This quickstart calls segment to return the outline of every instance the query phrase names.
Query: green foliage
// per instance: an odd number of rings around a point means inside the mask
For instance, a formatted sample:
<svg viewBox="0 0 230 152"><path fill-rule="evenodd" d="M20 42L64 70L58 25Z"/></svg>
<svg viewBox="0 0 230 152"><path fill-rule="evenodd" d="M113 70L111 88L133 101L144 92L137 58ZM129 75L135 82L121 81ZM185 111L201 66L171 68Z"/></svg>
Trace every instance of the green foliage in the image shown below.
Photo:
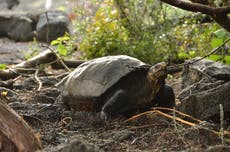
<svg viewBox="0 0 230 152"><path fill-rule="evenodd" d="M222 62L226 64L230 64L230 56L229 55L227 56L220 55L214 54L215 55L210 55L209 59L210 59L214 61L218 61Z"/></svg>
<svg viewBox="0 0 230 152"><path fill-rule="evenodd" d="M171 34L172 35L174 36L176 47L176 51L178 54L177 58L182 59L188 59L193 58L196 56L203 56L207 54L213 49L221 45L230 35L227 31L222 28L221 28L216 24L215 23L209 24L191 24L191 20L187 23L183 23L182 25L178 25L174 28ZM230 53L226 53L223 55L218 55L218 61L221 61L225 63L224 59L224 56L228 56L229 54ZM213 55L215 56L208 58L217 61L216 55ZM223 48L229 50L229 43ZM217 54L222 54L220 50Z"/></svg>
<svg viewBox="0 0 230 152"><path fill-rule="evenodd" d="M106 0L101 6L96 13L92 20L90 24L87 25L86 32L80 44L80 49L83 50L87 59L108 55L125 54L136 57L140 59L149 63L157 62L163 59L165 60L169 57L170 47L172 46L167 46L172 42L165 40L168 38L167 31L172 28L170 20L164 20L163 15L167 8L170 15L170 11L167 7L162 8L160 3L156 3L154 0L146 1L141 1L144 3L140 3L139 1L132 0L125 6L127 11L126 17L122 19L120 10L116 7L115 3L111 0ZM162 39L164 41L158 41Z"/></svg>
<svg viewBox="0 0 230 152"><path fill-rule="evenodd" d="M62 37L60 37L55 40L54 39L51 43L52 46L56 46L56 48L58 52L59 55L64 57L70 55L75 51L76 47L76 42L74 41L74 37L72 37L68 34L67 33Z"/></svg>
<svg viewBox="0 0 230 152"><path fill-rule="evenodd" d="M52 42L52 44L56 46L60 54L64 56L73 50L77 40L79 43L79 49L85 59L90 59L102 56L121 54L126 54L140 59L151 64L162 60L175 63L182 62L186 59L192 58L196 56L202 56L206 54L216 47L220 45L230 36L229 33L214 23L199 24L197 19L202 19L204 16L185 11L162 4L159 0L131 0L127 1L121 0L105 0L100 2L91 0L91 3L99 6L95 14L90 14L88 9L78 7L75 11L76 15L78 18L74 25L77 38L67 35ZM209 57L209 58L227 63L229 63L229 42L223 50Z"/></svg>
<svg viewBox="0 0 230 152"><path fill-rule="evenodd" d="M213 33L213 40L212 38L210 45L211 43L212 48L215 48L219 46L229 37L230 37L230 35L226 30L222 29L219 29L214 32ZM217 53L210 56L209 59L216 61L218 61L228 64L230 64L230 49L227 45L225 46L218 52ZM228 44L230 44L229 42Z"/></svg>
<svg viewBox="0 0 230 152"><path fill-rule="evenodd" d="M111 2L107 1L108 2L105 2L106 7L100 7L96 13L92 20L92 22L86 29L86 34L81 43L80 44L80 49L86 51L84 52L86 57L87 58L94 58L96 57L121 53L122 50L119 48L126 43L128 34L126 29L119 23L117 10L112 7Z"/></svg>
<svg viewBox="0 0 230 152"><path fill-rule="evenodd" d="M0 68L1 70L5 70L7 67L7 65L5 64L0 64Z"/></svg>

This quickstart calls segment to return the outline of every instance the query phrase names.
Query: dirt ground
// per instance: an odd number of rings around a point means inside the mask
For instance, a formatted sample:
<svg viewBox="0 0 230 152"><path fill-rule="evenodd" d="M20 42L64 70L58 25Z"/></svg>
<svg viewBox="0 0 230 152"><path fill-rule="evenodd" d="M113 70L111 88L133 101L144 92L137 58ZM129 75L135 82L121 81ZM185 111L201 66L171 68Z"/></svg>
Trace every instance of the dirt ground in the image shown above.
<svg viewBox="0 0 230 152"><path fill-rule="evenodd" d="M132 152L139 151L181 151L186 150L190 151L195 150L202 151L212 145L212 146L221 144L221 141L217 134L212 131L215 130L219 130L218 125L203 122L195 126L191 126L181 123L155 112L150 112L141 116L132 119L128 121L128 117L121 116L108 122L101 121L97 113L83 112L75 112L67 107L62 103L55 102L58 96L59 92L54 86L61 78L60 74L65 72L62 70L53 70L47 67L46 74L40 77L43 85L40 91L37 92L38 84L34 76L22 77L17 80L14 85L12 91L8 90L7 98L8 98L10 107L17 111L33 129L38 137L40 138L44 151L51 151L56 146L67 142L74 137L87 142L86 146L95 145L100 151L109 151L114 152L121 151L128 151ZM177 94L180 90L180 81L178 74L167 82L172 85ZM172 117L173 113L164 111ZM187 121L194 123L192 119ZM230 142L226 142L227 146Z"/></svg>

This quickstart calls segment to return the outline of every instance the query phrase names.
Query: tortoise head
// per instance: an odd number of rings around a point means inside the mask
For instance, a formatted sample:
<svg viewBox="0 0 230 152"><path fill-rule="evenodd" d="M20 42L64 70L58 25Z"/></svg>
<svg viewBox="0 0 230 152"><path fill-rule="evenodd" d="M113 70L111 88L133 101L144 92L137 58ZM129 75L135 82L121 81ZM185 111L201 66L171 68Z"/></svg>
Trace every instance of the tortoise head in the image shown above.
<svg viewBox="0 0 230 152"><path fill-rule="evenodd" d="M151 80L154 85L154 89L158 90L163 84L164 86L165 80L165 79L167 76L167 64L165 62L161 62L159 63L158 63L152 66L149 70L147 76L149 80Z"/></svg>

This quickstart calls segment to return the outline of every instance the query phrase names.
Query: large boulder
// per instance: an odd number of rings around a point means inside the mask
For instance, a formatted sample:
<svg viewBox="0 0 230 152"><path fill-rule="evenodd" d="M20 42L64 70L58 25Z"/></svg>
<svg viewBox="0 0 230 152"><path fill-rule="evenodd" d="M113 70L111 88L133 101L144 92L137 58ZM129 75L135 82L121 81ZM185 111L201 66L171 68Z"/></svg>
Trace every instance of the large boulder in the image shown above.
<svg viewBox="0 0 230 152"><path fill-rule="evenodd" d="M191 93L187 96L183 98L181 98L181 96L184 92L177 97L181 99L181 103L178 107L179 110L202 120L212 118L218 121L219 117L220 110L220 106L218 106L222 103L225 114L225 118L229 120L230 108L230 82L228 82L212 87L211 86L208 90L209 85L203 84L207 89L207 90L199 91L199 90L197 86L201 84L197 83L192 86L194 87L190 87L191 91ZM196 90L194 92L193 88L194 89Z"/></svg>
<svg viewBox="0 0 230 152"><path fill-rule="evenodd" d="M187 66L187 64L184 68L182 76L182 87L184 88L189 86L197 82L198 82L204 78L207 78L209 82L214 82L215 80L219 80L230 81L230 66L222 64L218 62L214 62L210 60L206 59L204 59L197 62L194 63L194 64ZM189 62L187 63L200 59L200 57L198 57L186 62Z"/></svg>
<svg viewBox="0 0 230 152"><path fill-rule="evenodd" d="M5 36L9 37L14 40L19 41L26 41L31 40L34 35L33 33L33 29L32 24L33 26L33 21L28 17L26 13L17 13L5 11L1 12L0 13L0 36Z"/></svg>
<svg viewBox="0 0 230 152"><path fill-rule="evenodd" d="M0 14L0 37L8 37L16 41L31 41L36 36L39 41L48 42L54 40L59 37L64 35L67 32L69 32L69 27L68 29L69 21L67 16L68 15L61 11L48 11L47 13L47 17L45 12L37 11L31 12L1 11ZM48 41L47 38L47 32L48 34ZM48 23L47 21L48 18Z"/></svg>
<svg viewBox="0 0 230 152"><path fill-rule="evenodd" d="M204 59L189 66L185 66L183 74L182 84L184 89L182 91L178 96L181 102L176 108L181 111L200 119L208 119L213 118L211 119L219 121L220 109L220 104L222 104L224 109L225 119L230 122L228 119L230 118L230 78L230 66L226 65L216 62L210 60Z"/></svg>
<svg viewBox="0 0 230 152"><path fill-rule="evenodd" d="M50 11L42 13L39 17L39 19L36 27L37 37L39 41L49 42L56 39L57 38L64 35L67 32L69 32L69 27L68 29L69 21L67 15L67 14L61 11ZM48 35L48 41L47 38L47 33Z"/></svg>

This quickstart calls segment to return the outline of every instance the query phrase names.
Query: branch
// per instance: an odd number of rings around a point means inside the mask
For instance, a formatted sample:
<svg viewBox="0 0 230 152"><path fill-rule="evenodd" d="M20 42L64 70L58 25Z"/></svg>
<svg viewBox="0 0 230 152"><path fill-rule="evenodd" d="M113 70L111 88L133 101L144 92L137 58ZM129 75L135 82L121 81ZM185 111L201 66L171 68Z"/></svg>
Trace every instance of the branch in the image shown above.
<svg viewBox="0 0 230 152"><path fill-rule="evenodd" d="M55 51L50 45L47 46L48 48L55 56L60 62L65 69L69 72L71 72L71 71L66 65L64 62Z"/></svg>
<svg viewBox="0 0 230 152"><path fill-rule="evenodd" d="M187 2L180 0L161 0L161 1L173 6L186 10L194 12L199 12L209 15L214 16L216 12L217 13L230 13L230 6L218 7L213 7L198 3L193 3Z"/></svg>
<svg viewBox="0 0 230 152"><path fill-rule="evenodd" d="M215 21L223 27L230 32L230 18L228 17L228 13L230 13L230 6L217 7L213 7L206 5L198 3L193 3L187 2L180 0L160 0L163 2L176 7L189 11L196 12L200 12L204 14L210 15Z"/></svg>
<svg viewBox="0 0 230 152"><path fill-rule="evenodd" d="M40 80L38 76L39 70L40 69L36 70L35 74L35 78L38 83L39 86L38 87L37 91L41 91L40 90L42 86L42 81Z"/></svg>

